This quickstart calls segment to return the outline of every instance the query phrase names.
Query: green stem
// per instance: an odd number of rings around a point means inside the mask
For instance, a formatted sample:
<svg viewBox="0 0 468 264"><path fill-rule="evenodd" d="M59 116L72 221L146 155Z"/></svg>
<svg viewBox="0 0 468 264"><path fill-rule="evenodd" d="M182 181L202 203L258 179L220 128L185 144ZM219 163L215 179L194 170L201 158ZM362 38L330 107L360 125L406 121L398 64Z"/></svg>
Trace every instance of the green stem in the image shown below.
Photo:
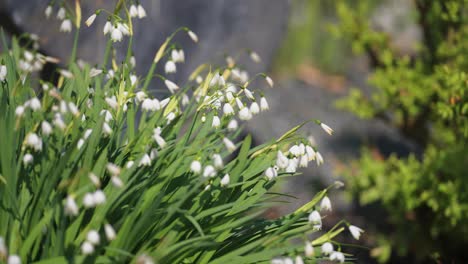
<svg viewBox="0 0 468 264"><path fill-rule="evenodd" d="M73 44L73 47L70 59L69 66L70 68L72 64L73 63L76 61L77 48L78 46L79 32L80 32L79 29L76 29L75 32Z"/></svg>

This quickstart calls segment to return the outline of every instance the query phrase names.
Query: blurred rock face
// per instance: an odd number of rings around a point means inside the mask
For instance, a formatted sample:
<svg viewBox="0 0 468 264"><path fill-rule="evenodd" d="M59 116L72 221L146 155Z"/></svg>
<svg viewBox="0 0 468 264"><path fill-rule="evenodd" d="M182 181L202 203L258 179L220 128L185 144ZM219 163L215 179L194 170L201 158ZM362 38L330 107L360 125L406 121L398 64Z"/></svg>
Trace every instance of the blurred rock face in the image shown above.
<svg viewBox="0 0 468 264"><path fill-rule="evenodd" d="M234 54L246 48L257 51L263 59L263 64L254 66L249 65L251 70L263 72L270 62L275 50L279 45L287 26L289 7L289 1L279 0L142 0L141 3L146 9L148 16L142 20L134 19L135 40L133 49L138 65L137 71L142 75L150 65L155 53L167 36L182 26L186 26L198 34L200 40L199 44L193 44L186 34L178 34L175 40L185 50L187 59L186 67L179 69L178 77L185 76L198 65L207 61L218 62L223 58L225 53ZM26 32L38 34L41 38L42 48L51 55L59 57L66 60L72 45L73 32L68 34L59 33L60 22L55 18L57 9L49 20L45 18L44 11L49 1L45 0L0 0L0 8L12 16L14 22ZM104 11L89 29L84 24L81 30L78 57L92 63L100 62L104 54L107 38L103 36L102 29L107 18ZM97 9L102 8L112 11L115 1L103 0L82 1L83 21ZM118 57L124 55L126 51L122 48L117 53ZM73 1L69 1L70 6L74 6ZM126 45L117 44L122 47Z"/></svg>

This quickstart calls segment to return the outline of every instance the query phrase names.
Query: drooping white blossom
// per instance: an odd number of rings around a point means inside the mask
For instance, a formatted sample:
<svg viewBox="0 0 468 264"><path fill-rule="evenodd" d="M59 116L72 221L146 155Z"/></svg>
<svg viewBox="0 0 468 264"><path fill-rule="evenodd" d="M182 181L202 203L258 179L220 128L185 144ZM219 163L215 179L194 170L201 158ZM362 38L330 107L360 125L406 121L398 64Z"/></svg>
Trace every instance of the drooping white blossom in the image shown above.
<svg viewBox="0 0 468 264"><path fill-rule="evenodd" d="M201 161L195 160L191 162L190 170L196 174L199 174L201 172L202 166L200 162Z"/></svg>
<svg viewBox="0 0 468 264"><path fill-rule="evenodd" d="M359 239L361 235L364 231L364 230L356 226L352 225L350 225L349 228L349 230L352 236L357 240L359 240Z"/></svg>
<svg viewBox="0 0 468 264"><path fill-rule="evenodd" d="M221 180L220 182L221 186L225 186L229 184L230 182L230 178L229 174L225 174Z"/></svg>
<svg viewBox="0 0 468 264"><path fill-rule="evenodd" d="M63 20L60 26L60 32L71 32L72 28L72 23L70 19L67 19Z"/></svg>
<svg viewBox="0 0 468 264"><path fill-rule="evenodd" d="M332 207L330 199L329 200L328 196L325 196L321 201L320 205L320 209L323 211L332 211Z"/></svg>
<svg viewBox="0 0 468 264"><path fill-rule="evenodd" d="M109 224L105 224L104 227L105 234L108 241L111 241L115 239L116 237L116 233L113 227Z"/></svg>
<svg viewBox="0 0 468 264"><path fill-rule="evenodd" d="M329 242L324 243L321 247L322 253L322 254L327 255L331 254L334 250L334 249L333 245Z"/></svg>

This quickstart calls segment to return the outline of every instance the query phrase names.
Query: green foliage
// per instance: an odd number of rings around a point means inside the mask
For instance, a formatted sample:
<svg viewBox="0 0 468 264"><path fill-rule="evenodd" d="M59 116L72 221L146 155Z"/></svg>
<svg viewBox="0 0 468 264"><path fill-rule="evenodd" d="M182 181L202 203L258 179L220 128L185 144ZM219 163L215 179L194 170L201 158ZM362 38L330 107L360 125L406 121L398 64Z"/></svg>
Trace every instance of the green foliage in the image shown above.
<svg viewBox="0 0 468 264"><path fill-rule="evenodd" d="M383 239L379 239L379 248L373 251L380 261L387 261L390 256L385 249L391 248L400 255L414 257L420 261L427 261L432 258L448 262L465 262L467 258L465 248L468 241L468 200L466 170L468 162L468 59L468 0L452 0L436 1L416 0L414 6L417 14L416 21L422 32L422 44L416 55L401 55L391 45L392 37L384 32L379 32L372 28L369 18L369 7L366 1L360 2L359 6L351 8L344 0L337 3L337 10L340 16L340 24L333 28L334 34L351 42L354 51L367 54L373 69L368 81L374 89L369 96L354 88L348 97L339 101L338 106L366 119L378 118L397 128L405 136L422 147L424 153L400 157L393 155L384 159L376 158L376 154L365 148L360 159L354 163L355 172L347 174L351 192L358 197L361 204L380 203L388 215L387 224L391 224L392 233L384 232Z"/></svg>
<svg viewBox="0 0 468 264"><path fill-rule="evenodd" d="M333 1L323 0L309 1L311 0L293 0L291 3L290 20L288 26L287 34L282 44L278 54L275 60L275 71L290 73L296 69L299 64L306 63L311 63L331 73L342 72L345 70L345 64L339 63L349 52L342 43L332 36L327 29L326 25L334 19L335 15L333 7Z"/></svg>
<svg viewBox="0 0 468 264"><path fill-rule="evenodd" d="M277 182L296 175L297 159L304 156L304 145L310 148L305 161L314 160L316 153L308 141L297 133L303 124L290 130L279 139L254 147L248 135L236 144L229 142L239 137L241 130L231 125L237 116L242 109L254 109L260 90L249 86L252 80L236 77L242 67L232 60L228 64L217 68L201 65L181 88L156 73L156 64L162 60L175 60L174 51L181 52L171 40L176 33L187 33L196 43L197 37L186 28L180 28L162 44L145 78L136 76L131 51L131 41L125 58L120 62L113 56L113 43L124 36L112 32L102 64L95 67L75 61L76 44L71 51L71 59L67 69L58 69L58 81L39 80L34 72L46 62L54 60L22 46L15 37L10 44L3 40L4 51L0 56L1 75L0 98L0 262L17 263L16 256L26 263L268 263L275 257L303 257L305 261L313 263L325 257L318 246L332 241L342 250L334 238L344 230L343 221L327 232L318 233L317 223L309 223L308 216L330 189L319 192L314 199L292 213L272 219L265 218L264 213L273 206L283 202L287 195L270 191ZM153 76L158 76L173 94L160 101L147 92ZM131 19L123 20L117 16L126 9L125 2L120 0L112 16L107 17L114 30L119 30L116 24L132 33ZM75 1L75 12L67 11L77 30L81 22L79 1ZM273 168L280 150L285 151L288 168ZM287 152L288 146L302 143L303 150L300 155ZM304 254L304 243L292 243L299 240L316 247L315 253ZM237 106L233 114L223 114L221 104ZM257 77L272 83L268 76L260 73ZM215 155L220 155L221 163L215 159ZM220 116L219 126L214 120ZM78 43L78 33L73 43ZM266 174L267 169L276 173Z"/></svg>

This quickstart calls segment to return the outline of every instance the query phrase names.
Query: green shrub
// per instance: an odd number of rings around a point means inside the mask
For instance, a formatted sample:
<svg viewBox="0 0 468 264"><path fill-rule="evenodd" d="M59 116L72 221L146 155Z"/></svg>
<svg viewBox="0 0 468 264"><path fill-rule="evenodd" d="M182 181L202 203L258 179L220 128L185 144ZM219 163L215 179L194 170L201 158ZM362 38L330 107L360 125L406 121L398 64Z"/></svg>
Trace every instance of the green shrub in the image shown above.
<svg viewBox="0 0 468 264"><path fill-rule="evenodd" d="M270 191L277 182L299 174L296 170L314 159L319 164L323 162L321 155L298 131L304 124L291 129L280 138L254 147L250 135L233 144L240 135L237 118L247 120L259 112L267 110L268 105L260 90L252 88L254 79L260 79L273 86L273 82L266 74L257 74L252 80L231 57L227 65L217 68L205 64L198 67L183 86L179 86L165 77L155 73L158 62L166 60L165 71L170 75L185 58L183 51L171 41L174 35L185 33L197 43L199 37L186 28L179 29L161 45L145 78L138 77L134 71L135 62L131 54L131 40L125 60L121 61L112 56L113 44L132 34L131 17L144 18L144 9L119 1L112 14L100 9L86 21L89 26L105 14L110 14L104 30L109 37L105 58L102 64L94 67L75 59L82 15L78 0L73 9L66 6L59 10L62 32L76 31L75 39L67 69L58 69L58 81L38 80L36 72L46 63L57 61L19 44L15 37L8 43L3 36L4 51L0 59L0 262L15 263L236 263L290 263L294 257L297 263L312 262L326 258L343 262L345 257L335 237L348 227L356 239L362 232L343 220L326 232L320 231L322 224L320 209L331 209L327 195L332 187L340 187L339 182L318 193L314 199L292 213L275 219L267 219L264 214L267 209L284 201L287 195ZM147 92L152 85L165 85L172 94L160 101ZM329 134L331 129L319 121L315 121ZM50 16L54 8L49 5L45 14ZM154 76L162 80L157 84L151 84ZM251 51L250 58L257 60L257 55ZM128 14L125 19L118 17L120 13Z"/></svg>
<svg viewBox="0 0 468 264"><path fill-rule="evenodd" d="M421 46L415 55L400 55L392 46L391 35L372 29L367 1L362 1L353 9L342 1L337 2L337 10L341 22L332 30L335 34L351 42L354 51L367 54L373 69L368 81L374 89L369 96L354 88L347 98L337 102L339 106L367 119L374 118L380 119L395 127L404 135L423 149L423 154L413 153L407 157L399 157L394 154L381 160L370 149L364 149L361 159L354 164L352 172L347 174L350 190L359 200L362 205L379 202L389 216L384 222L392 226L391 230L381 232L379 246L372 253L382 261L387 261L391 250L395 253L423 262L431 259L449 263L462 263L467 261L466 246L468 242L468 199L466 169L468 162L468 73L468 12L466 0L418 0L413 2L416 12L416 21L423 35Z"/></svg>

